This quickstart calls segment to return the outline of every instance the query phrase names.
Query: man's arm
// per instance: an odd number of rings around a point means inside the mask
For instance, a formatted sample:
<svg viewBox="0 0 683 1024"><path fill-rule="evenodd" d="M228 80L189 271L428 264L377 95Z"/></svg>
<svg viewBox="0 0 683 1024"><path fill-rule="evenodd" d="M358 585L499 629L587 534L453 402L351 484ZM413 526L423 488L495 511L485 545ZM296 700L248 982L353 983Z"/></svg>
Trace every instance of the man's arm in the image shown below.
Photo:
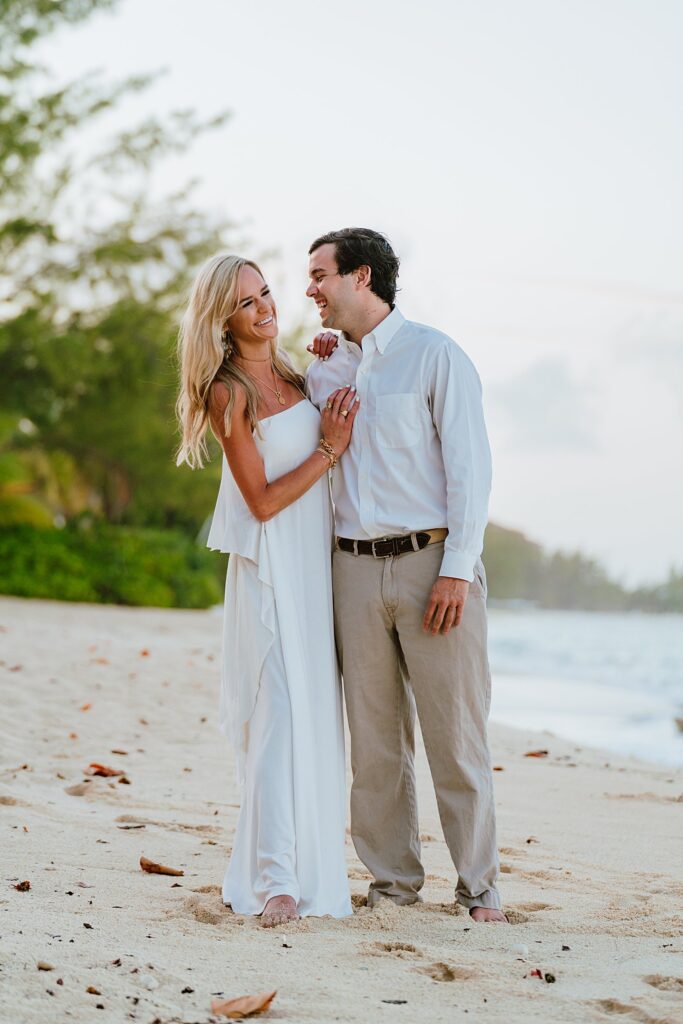
<svg viewBox="0 0 683 1024"><path fill-rule="evenodd" d="M447 487L447 521L448 531L440 573L432 591L424 619L424 628L433 632L447 632L453 626L459 624L467 595L469 583L474 577L474 566L482 551L484 532L488 517L488 505L491 483L491 458L483 411L481 385L477 372L467 356L453 343L446 343L440 348L434 365L431 389L432 418L440 439Z"/></svg>

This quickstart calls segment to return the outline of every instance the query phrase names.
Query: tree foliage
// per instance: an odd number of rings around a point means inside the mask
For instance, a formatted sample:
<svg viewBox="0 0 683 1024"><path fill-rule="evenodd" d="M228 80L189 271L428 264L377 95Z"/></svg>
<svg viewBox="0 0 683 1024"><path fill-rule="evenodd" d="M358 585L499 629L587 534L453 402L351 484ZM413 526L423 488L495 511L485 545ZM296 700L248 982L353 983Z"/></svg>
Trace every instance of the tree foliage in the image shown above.
<svg viewBox="0 0 683 1024"><path fill-rule="evenodd" d="M226 115L205 122L190 111L177 111L164 118L148 118L111 138L100 153L78 156L74 143L84 126L101 120L125 98L144 90L153 79L145 75L110 84L95 73L58 86L33 58L32 47L40 39L114 5L108 0L1 0L0 73L0 400L5 416L0 444L0 519L27 521L41 505L45 514L66 519L85 512L116 522L195 528L205 515L216 487L217 465L203 474L179 473L173 462L175 375L172 357L179 310L197 263L224 244L230 224L214 224L192 207L190 187L155 203L148 199L151 173L166 155L184 151L200 133L223 125ZM23 489L21 502L11 487Z"/></svg>

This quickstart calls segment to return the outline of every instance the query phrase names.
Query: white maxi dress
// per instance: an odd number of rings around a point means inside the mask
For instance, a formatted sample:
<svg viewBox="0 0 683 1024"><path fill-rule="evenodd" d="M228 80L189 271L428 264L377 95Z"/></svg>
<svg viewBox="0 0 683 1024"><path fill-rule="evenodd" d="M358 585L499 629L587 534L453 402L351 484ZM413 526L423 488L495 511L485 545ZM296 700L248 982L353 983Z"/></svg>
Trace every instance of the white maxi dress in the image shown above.
<svg viewBox="0 0 683 1024"><path fill-rule="evenodd" d="M230 553L225 592L220 715L220 729L232 739L242 786L241 805L232 852L223 883L223 902L239 914L260 915L270 897L287 894L296 899L300 915L343 917L351 913L344 844L346 807L344 741L340 682L334 644L331 577L332 515L327 476L323 477L299 499L263 524L250 513L223 455L221 483L207 547ZM320 435L320 412L306 399L260 422L263 439L254 434L269 482L296 468L316 449Z"/></svg>

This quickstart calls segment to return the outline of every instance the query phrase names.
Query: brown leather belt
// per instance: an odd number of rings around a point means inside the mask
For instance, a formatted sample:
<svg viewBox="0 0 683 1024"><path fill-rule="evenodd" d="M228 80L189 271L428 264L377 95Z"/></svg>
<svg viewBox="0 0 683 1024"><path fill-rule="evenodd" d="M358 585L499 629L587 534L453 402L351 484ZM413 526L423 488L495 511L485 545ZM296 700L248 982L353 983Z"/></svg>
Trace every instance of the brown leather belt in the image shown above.
<svg viewBox="0 0 683 1024"><path fill-rule="evenodd" d="M417 551L432 543L443 541L449 532L446 528L439 528L415 532L405 535L385 537L370 541L336 537L336 547L341 550L356 555L370 555L376 558L381 558L398 555L412 551Z"/></svg>

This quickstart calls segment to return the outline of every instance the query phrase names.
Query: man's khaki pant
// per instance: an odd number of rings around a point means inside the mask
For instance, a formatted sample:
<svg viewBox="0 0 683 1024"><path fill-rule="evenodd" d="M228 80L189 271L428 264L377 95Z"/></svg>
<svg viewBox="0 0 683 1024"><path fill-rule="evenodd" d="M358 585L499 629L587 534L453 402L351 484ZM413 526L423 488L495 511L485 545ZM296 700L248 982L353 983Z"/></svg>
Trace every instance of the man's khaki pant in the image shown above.
<svg viewBox="0 0 683 1024"><path fill-rule="evenodd" d="M403 904L417 901L424 879L419 836L414 767L414 722L417 709L445 838L458 875L456 899L465 906L501 907L495 884L498 871L492 774L485 731L490 702L490 675L487 652L486 587L483 564L478 561L460 625L444 636L424 632L422 623L430 592L439 572L444 546L442 541L403 555L378 558L335 550L333 560L335 628L351 737L352 786L351 795L351 832L358 856L375 878L368 893L371 906L383 895Z"/></svg>

